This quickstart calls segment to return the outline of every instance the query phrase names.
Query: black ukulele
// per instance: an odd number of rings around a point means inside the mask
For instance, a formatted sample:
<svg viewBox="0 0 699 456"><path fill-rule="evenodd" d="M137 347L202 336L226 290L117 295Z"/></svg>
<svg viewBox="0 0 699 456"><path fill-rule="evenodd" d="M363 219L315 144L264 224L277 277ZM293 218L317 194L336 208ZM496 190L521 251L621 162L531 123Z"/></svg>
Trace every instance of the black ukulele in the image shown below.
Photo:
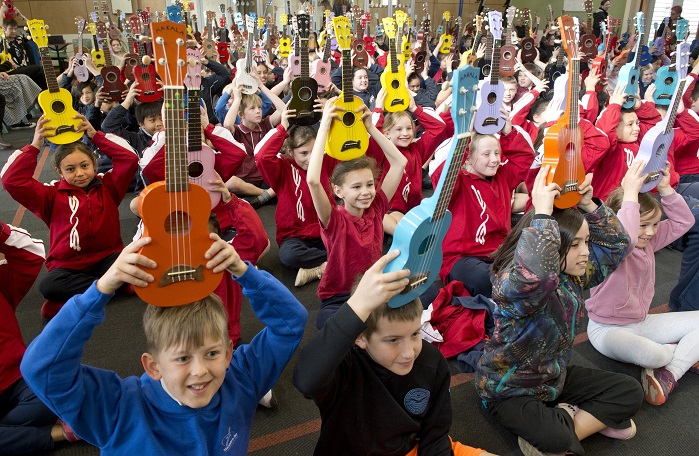
<svg viewBox="0 0 699 456"><path fill-rule="evenodd" d="M314 111L314 105L317 97L318 85L316 80L310 77L309 66L308 41L310 32L310 16L307 14L297 14L298 34L300 41L300 75L293 80L290 87L291 95L289 106L289 110L296 110L296 116L289 118L289 123L297 125L312 125L319 121L321 117L321 113Z"/></svg>

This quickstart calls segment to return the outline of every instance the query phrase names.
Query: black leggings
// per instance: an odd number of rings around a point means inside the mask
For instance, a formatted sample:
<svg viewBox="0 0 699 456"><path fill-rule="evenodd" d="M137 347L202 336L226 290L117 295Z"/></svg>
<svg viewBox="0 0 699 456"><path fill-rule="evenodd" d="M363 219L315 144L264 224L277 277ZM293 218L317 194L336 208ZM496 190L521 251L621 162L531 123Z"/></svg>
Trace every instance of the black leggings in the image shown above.
<svg viewBox="0 0 699 456"><path fill-rule="evenodd" d="M58 302L64 302L75 295L84 293L94 281L100 278L111 266L121 252L116 252L95 263L92 267L86 271L79 271L63 268L52 269L41 281L39 285L39 290L46 299Z"/></svg>

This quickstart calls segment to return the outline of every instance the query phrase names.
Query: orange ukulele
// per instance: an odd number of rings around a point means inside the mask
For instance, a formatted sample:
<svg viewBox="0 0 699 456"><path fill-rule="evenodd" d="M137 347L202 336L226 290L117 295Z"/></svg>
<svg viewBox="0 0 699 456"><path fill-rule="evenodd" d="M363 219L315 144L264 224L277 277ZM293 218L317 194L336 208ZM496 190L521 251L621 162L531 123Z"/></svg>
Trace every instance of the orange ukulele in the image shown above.
<svg viewBox="0 0 699 456"><path fill-rule="evenodd" d="M544 138L544 154L541 166L551 165L547 180L547 184L554 182L560 186L561 190L560 196L554 200L554 205L561 209L572 207L580 201L582 195L578 194L578 187L586 178L581 156L581 149L583 141L583 133L579 126L579 102L580 60L577 37L573 20L570 16L562 16L558 20L563 47L568 56L568 90L566 111L556 124L550 127Z"/></svg>
<svg viewBox="0 0 699 456"><path fill-rule="evenodd" d="M136 287L138 296L152 306L176 306L191 303L201 299L213 292L221 280L221 276L206 268L205 254L211 245L208 228L211 201L207 191L200 186L189 182L188 170L187 125L185 114L187 110L187 97L184 91L184 79L186 60L186 24L169 21L150 23L156 69L164 83L164 120L167 137L165 168L165 181L151 184L140 194L139 208L145 228L144 235L153 239L138 252L157 262L157 268L148 271L156 280L144 288Z"/></svg>

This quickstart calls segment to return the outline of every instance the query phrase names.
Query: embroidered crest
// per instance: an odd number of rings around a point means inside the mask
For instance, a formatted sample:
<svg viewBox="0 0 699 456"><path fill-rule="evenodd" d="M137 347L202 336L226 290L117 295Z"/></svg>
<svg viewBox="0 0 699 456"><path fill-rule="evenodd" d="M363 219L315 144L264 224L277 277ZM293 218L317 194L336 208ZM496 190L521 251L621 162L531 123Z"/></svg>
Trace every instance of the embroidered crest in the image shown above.
<svg viewBox="0 0 699 456"><path fill-rule="evenodd" d="M404 408L410 413L414 415L419 415L425 412L429 404L430 393L428 390L421 388L416 388L409 391L404 398Z"/></svg>

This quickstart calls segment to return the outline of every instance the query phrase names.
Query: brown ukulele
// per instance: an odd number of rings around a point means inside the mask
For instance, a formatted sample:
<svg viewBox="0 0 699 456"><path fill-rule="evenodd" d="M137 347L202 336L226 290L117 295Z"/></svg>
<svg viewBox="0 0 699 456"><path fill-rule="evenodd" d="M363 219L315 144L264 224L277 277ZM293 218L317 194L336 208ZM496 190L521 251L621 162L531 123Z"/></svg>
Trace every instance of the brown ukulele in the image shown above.
<svg viewBox="0 0 699 456"><path fill-rule="evenodd" d="M193 303L211 294L221 281L221 277L205 267L206 261L205 254L211 245L208 227L211 201L207 191L199 185L190 183L188 170L187 123L185 115L187 111L187 95L184 89L185 77L185 66L193 64L186 61L186 27L184 23L163 21L150 24L156 70L164 82L164 120L167 138L165 165L165 181L150 184L140 195L138 206L144 225L144 235L153 239L138 252L157 262L157 268L148 270L156 279L145 288L136 287L139 297L151 305L168 307Z"/></svg>
<svg viewBox="0 0 699 456"><path fill-rule="evenodd" d="M516 7L511 6L506 10L507 25L505 29L505 43L500 50L501 57L500 58L500 76L514 76L515 72L514 68L517 51L516 47L512 43L512 36L513 24L516 12Z"/></svg>
<svg viewBox="0 0 699 456"><path fill-rule="evenodd" d="M121 102L122 98L122 94L127 88L121 79L121 71L117 66L113 65L108 43L108 29L106 23L102 21L96 21L96 29L97 35L101 42L103 53L104 53L105 65L101 70L103 81L102 93L109 96L111 101Z"/></svg>

